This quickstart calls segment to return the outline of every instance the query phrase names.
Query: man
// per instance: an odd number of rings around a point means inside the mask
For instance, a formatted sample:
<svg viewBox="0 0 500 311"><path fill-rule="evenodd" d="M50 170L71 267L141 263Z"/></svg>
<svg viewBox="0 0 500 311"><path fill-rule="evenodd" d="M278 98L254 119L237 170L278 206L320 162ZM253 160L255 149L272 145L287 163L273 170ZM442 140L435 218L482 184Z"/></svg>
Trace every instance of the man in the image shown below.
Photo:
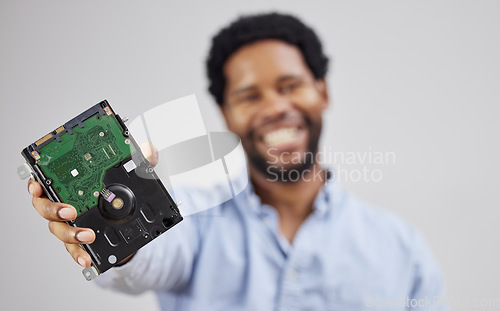
<svg viewBox="0 0 500 311"><path fill-rule="evenodd" d="M220 107L228 128L240 137L249 160L249 173L251 184L233 199L200 214L216 211L221 217L188 217L181 223L140 250L132 258L95 279L100 285L131 293L139 293L150 289L156 291L163 310L399 310L410 309L443 310L443 284L439 269L420 235L408 225L390 214L370 207L345 193L315 159L322 125L322 112L330 105L325 78L328 61L314 32L295 17L278 14L263 14L238 19L214 37L207 64L210 89ZM49 220L50 231L65 243L67 250L81 266L90 266L90 257L77 245L92 242L96 235L90 229L69 227L63 221L77 217L74 208L65 204L53 203L42 197L41 187L31 180L28 187L33 195L33 205L42 216ZM206 195L194 189L190 194L192 200L183 204L194 204Z"/></svg>

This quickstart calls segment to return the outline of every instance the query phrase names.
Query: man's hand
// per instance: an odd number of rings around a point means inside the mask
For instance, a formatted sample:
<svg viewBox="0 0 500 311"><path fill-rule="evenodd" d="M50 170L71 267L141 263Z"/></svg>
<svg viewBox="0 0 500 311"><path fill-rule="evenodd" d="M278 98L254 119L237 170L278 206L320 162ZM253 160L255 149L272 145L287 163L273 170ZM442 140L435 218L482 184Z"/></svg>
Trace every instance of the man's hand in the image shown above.
<svg viewBox="0 0 500 311"><path fill-rule="evenodd" d="M84 250L77 244L91 244L95 239L95 234L92 229L73 227L65 223L65 221L70 221L75 219L77 215L76 209L72 206L68 204L51 202L43 193L43 189L39 183L33 180L28 180L28 187L29 193L33 196L32 203L34 207L42 217L48 220L49 230L53 234L59 239L64 242L66 249L77 263L84 267L88 267L91 263L91 259L88 253Z"/></svg>
<svg viewBox="0 0 500 311"><path fill-rule="evenodd" d="M95 239L95 234L92 229L75 227L69 225L64 222L73 220L78 216L75 208L69 204L52 202L43 193L43 189L37 181L29 179L28 183L28 190L32 197L32 202L33 206L41 216L47 220L50 232L65 244L66 249L77 263L84 267L88 267L91 263L91 259L88 253L77 244L91 244ZM158 159L158 151L150 142L141 144L141 150L146 158L149 160L152 166L156 166ZM122 265L126 260L121 262Z"/></svg>

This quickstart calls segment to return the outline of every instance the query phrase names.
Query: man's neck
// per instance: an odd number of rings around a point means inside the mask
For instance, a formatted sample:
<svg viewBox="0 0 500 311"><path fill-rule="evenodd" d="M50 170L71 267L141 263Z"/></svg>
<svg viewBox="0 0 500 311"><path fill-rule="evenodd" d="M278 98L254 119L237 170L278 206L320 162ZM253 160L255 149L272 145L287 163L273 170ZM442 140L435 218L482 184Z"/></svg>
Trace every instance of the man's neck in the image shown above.
<svg viewBox="0 0 500 311"><path fill-rule="evenodd" d="M291 243L296 232L302 223L312 211L314 201L326 178L325 173L315 174L315 172L322 171L319 164L315 164L307 174L303 174L299 180L286 182L273 181L273 179L262 175L250 166L250 176L256 193L260 198L262 202L275 208L279 213L281 231Z"/></svg>

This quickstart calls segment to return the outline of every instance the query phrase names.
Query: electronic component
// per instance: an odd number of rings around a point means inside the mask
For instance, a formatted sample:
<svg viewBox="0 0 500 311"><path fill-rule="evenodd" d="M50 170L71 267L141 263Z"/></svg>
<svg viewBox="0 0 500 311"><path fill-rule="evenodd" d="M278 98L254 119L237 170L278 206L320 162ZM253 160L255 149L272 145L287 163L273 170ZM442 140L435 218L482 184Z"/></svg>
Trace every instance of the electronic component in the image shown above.
<svg viewBox="0 0 500 311"><path fill-rule="evenodd" d="M83 270L85 278L89 280L112 267L182 220L177 206L142 153L120 117L114 113L107 101L102 101L24 149L21 153L28 162L17 169L21 178L32 176L41 184L47 197L53 201L68 203L76 208L78 217L73 221L67 223L73 226L91 228L97 234L93 244L81 245L92 257L92 266Z"/></svg>
<svg viewBox="0 0 500 311"><path fill-rule="evenodd" d="M116 195L107 189L105 188L100 192L102 196L103 196L106 201L111 202L112 202Z"/></svg>

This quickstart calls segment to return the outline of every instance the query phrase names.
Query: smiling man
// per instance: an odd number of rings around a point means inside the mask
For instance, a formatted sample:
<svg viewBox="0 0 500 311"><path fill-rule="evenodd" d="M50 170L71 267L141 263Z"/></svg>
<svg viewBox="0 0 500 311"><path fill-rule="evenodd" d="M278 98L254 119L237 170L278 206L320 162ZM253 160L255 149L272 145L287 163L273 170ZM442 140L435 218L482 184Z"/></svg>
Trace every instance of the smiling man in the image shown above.
<svg viewBox="0 0 500 311"><path fill-rule="evenodd" d="M443 284L440 270L422 238L413 228L389 213L371 207L346 193L315 160L322 126L322 113L329 105L326 80L328 59L324 56L321 43L314 32L295 17L279 14L263 14L240 18L214 36L207 64L211 92L219 106L229 129L240 137L249 160L250 183L247 188L233 199L184 221L140 250L130 260L98 277L96 281L102 286L134 294L154 289L163 310L418 310L444 310ZM76 245L93 242L94 234L90 229L70 227L61 222L77 216L69 206L50 202L41 195L41 187L31 180L30 187L35 208L51 222L51 231L64 242L74 259L83 266L90 265L90 257ZM208 194L192 188L188 205L203 201ZM215 212L218 217L208 217Z"/></svg>
<svg viewBox="0 0 500 311"><path fill-rule="evenodd" d="M324 78L317 79L308 67L299 49L283 41L275 39L262 39L256 42L249 43L240 48L229 57L222 68L226 82L221 107L228 129L239 136L250 161L250 175L256 191L262 202L274 207L279 212L281 232L291 243L300 225L312 211L313 201L326 178L314 178L313 171L321 171L319 165L305 155L317 152L322 120L322 113L329 103ZM292 175L296 176L293 183L288 181ZM306 179L310 182L298 182Z"/></svg>

